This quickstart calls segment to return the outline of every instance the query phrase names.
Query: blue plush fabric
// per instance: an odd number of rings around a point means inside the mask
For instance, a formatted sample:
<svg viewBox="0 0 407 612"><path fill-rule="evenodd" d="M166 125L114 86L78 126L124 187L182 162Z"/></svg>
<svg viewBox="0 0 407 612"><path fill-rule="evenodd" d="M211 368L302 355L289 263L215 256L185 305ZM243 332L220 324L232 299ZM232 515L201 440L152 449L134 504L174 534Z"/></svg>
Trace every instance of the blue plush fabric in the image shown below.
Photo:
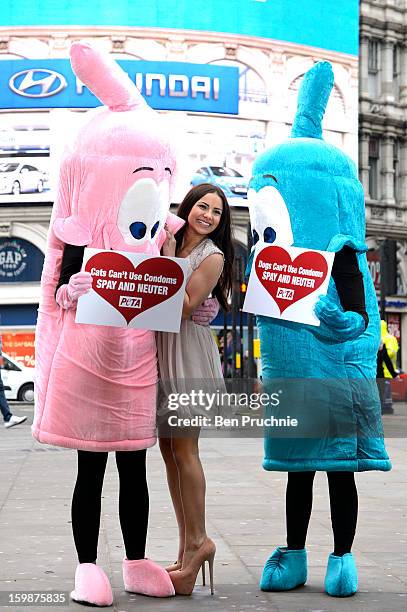
<svg viewBox="0 0 407 612"><path fill-rule="evenodd" d="M321 121L333 82L332 66L327 62L319 62L305 75L299 94L298 109L291 138L263 152L255 161L248 195L252 229L260 241L269 242L272 235L274 243L337 252L347 245L355 250L363 278L369 323L366 331L361 315L343 311L333 279L329 282L328 297L319 301L316 311L321 321L320 327L282 321L264 316L257 317L260 339L263 381L266 391L274 392L281 386L280 406L268 408L268 414L296 417L301 427L284 434L272 427L266 431L264 469L285 471L332 470L346 471L391 470L391 464L384 446L380 404L376 384L376 357L380 335L380 322L376 296L367 265L365 238L365 213L363 189L353 162L345 153L322 139Z"/></svg>
<svg viewBox="0 0 407 612"><path fill-rule="evenodd" d="M307 554L305 549L299 550L289 550L283 547L278 547L273 552L266 562L262 574L259 586L262 591L281 591L290 590L304 584L307 579Z"/></svg>
<svg viewBox="0 0 407 612"><path fill-rule="evenodd" d="M354 558L352 553L348 553L342 556L336 556L332 554L329 556L328 561L327 570L325 578L325 591L330 595L336 597L347 597L353 595L357 592L358 584L358 574Z"/></svg>

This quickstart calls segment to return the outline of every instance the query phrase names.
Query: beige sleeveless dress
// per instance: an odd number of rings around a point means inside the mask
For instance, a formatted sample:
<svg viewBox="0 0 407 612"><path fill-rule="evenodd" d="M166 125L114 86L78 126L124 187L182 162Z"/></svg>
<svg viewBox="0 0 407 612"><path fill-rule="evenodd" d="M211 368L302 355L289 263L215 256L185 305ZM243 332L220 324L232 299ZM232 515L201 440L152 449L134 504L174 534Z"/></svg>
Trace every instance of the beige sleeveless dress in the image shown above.
<svg viewBox="0 0 407 612"><path fill-rule="evenodd" d="M199 391L210 394L225 391L223 376L218 348L209 326L198 325L191 320L182 319L179 333L157 332L157 348L160 384L159 388L158 417L166 413L168 409L168 394L195 393L195 400L199 405L178 406L177 414L183 418L189 418L198 414L207 416L213 414L213 410L207 410L201 401L202 394L197 398ZM189 265L189 275L196 270L205 258L215 253L224 254L210 239L204 239L185 259Z"/></svg>

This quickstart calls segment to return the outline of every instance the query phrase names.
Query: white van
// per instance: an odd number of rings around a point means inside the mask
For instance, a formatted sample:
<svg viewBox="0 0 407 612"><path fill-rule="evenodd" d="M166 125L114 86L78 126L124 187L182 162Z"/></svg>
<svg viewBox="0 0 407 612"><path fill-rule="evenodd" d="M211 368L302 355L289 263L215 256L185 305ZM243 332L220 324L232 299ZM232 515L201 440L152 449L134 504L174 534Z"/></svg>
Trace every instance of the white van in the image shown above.
<svg viewBox="0 0 407 612"><path fill-rule="evenodd" d="M2 381L5 389L5 395L8 400L17 400L21 402L34 402L34 368L28 368L23 365L2 352L3 364L0 363Z"/></svg>

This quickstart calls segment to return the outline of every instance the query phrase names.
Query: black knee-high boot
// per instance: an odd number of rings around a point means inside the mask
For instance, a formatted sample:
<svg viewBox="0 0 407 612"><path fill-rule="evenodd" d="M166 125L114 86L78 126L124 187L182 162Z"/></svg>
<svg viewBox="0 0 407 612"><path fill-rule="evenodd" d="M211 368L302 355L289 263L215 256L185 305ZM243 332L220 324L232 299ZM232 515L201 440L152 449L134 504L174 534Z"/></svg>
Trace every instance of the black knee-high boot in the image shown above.
<svg viewBox="0 0 407 612"><path fill-rule="evenodd" d="M104 452L92 452L78 450L78 474L72 500L71 514L73 535L78 556L79 563L95 563L97 556L97 548L100 524L101 506L101 495L108 454Z"/></svg>
<svg viewBox="0 0 407 612"><path fill-rule="evenodd" d="M305 548L306 537L312 508L313 490L313 483L315 475L315 471L307 472L289 472L288 477L286 493L286 514L287 536L287 548L293 550L299 550Z"/></svg>
<svg viewBox="0 0 407 612"><path fill-rule="evenodd" d="M351 551L352 546L356 530L358 511L358 497L354 474L353 472L327 472L330 498L331 515L331 519L334 537L334 556L342 556Z"/></svg>
<svg viewBox="0 0 407 612"><path fill-rule="evenodd" d="M146 450L138 451L116 451L116 459L119 475L120 484L119 507L120 522L124 541L127 559L136 560L144 558L148 523L149 507L149 496L146 477Z"/></svg>

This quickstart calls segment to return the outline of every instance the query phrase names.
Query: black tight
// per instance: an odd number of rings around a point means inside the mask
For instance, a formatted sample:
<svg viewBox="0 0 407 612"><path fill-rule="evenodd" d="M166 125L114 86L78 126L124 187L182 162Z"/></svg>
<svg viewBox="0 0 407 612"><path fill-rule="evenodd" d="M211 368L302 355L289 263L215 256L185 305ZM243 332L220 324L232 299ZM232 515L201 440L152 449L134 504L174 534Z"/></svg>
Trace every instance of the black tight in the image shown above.
<svg viewBox="0 0 407 612"><path fill-rule="evenodd" d="M78 451L78 474L72 501L72 527L79 563L96 563L101 510L101 495L108 454L104 452ZM144 559L148 520L149 506L149 498L146 477L146 450L138 451L116 451L116 460L119 476L120 487L119 502L119 511L120 521L127 558L131 560Z"/></svg>
<svg viewBox="0 0 407 612"><path fill-rule="evenodd" d="M358 509L358 496L353 472L327 472L330 499L331 519L334 537L334 555L341 556L351 551L356 529ZM287 549L304 549L307 533L312 507L314 472L289 472L286 494Z"/></svg>

